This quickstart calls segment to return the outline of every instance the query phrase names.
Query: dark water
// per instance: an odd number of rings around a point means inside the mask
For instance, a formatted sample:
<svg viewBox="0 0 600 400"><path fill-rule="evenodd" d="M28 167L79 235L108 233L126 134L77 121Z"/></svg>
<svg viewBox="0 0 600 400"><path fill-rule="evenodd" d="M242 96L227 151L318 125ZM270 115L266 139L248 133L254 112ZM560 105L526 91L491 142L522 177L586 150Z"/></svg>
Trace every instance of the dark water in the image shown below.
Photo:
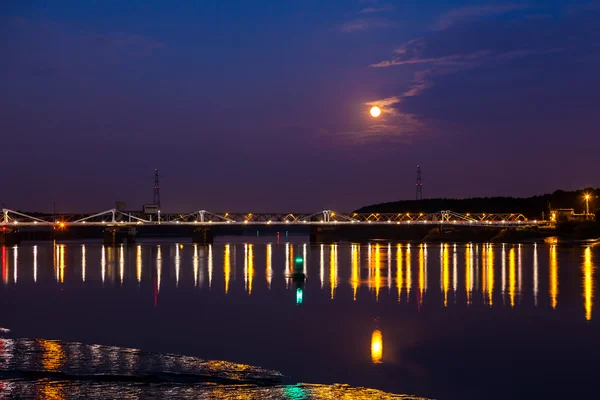
<svg viewBox="0 0 600 400"><path fill-rule="evenodd" d="M431 244L311 245L303 242L281 243L254 240L248 244L238 241L198 247L188 243L141 243L132 247L106 247L92 243L41 244L1 248L0 325L11 330L0 343L0 378L3 397L176 398L385 398L383 393L354 388L367 387L389 392L444 399L597 398L596 368L600 359L600 328L593 312L600 247L514 244L498 245Z"/></svg>

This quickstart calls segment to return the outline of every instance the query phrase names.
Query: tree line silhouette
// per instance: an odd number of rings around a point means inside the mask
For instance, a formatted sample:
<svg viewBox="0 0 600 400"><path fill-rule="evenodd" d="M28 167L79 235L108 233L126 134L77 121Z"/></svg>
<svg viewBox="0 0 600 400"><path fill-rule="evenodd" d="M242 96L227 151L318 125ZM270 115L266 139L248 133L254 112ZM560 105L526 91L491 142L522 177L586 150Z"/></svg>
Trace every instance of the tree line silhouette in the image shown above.
<svg viewBox="0 0 600 400"><path fill-rule="evenodd" d="M451 210L458 213L519 213L530 219L541 219L548 216L551 209L568 208L574 209L575 213L584 213L586 208L584 194L590 194L589 206L591 212L595 212L597 217L600 218L600 189L594 188L587 188L582 190L570 191L557 190L553 193L523 198L515 197L485 197L458 199L446 198L438 198L418 200L404 200L364 206L354 212L361 213L431 213L443 210Z"/></svg>

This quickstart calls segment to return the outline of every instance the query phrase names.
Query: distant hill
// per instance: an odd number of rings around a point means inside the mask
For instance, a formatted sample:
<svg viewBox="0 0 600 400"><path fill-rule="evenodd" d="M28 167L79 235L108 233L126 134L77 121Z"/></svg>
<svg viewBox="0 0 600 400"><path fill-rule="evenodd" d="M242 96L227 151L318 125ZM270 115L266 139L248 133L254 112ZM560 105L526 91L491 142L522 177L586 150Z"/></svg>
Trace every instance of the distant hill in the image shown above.
<svg viewBox="0 0 600 400"><path fill-rule="evenodd" d="M524 198L512 197L492 197L457 199L438 198L418 200L406 200L370 205L360 208L354 212L361 213L430 213L445 210L449 210L460 213L520 213L531 219L541 219L544 212L547 218L549 208L573 208L577 214L585 211L584 192L592 195L590 202L590 213L600 209L599 189L588 188L583 190L573 191L558 190L553 193Z"/></svg>

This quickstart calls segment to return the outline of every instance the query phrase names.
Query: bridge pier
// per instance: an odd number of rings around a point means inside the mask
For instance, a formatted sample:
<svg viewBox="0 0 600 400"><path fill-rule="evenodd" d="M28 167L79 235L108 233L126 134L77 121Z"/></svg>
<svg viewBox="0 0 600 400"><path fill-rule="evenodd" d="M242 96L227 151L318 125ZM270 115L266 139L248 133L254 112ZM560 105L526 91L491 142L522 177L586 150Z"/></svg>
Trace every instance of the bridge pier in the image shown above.
<svg viewBox="0 0 600 400"><path fill-rule="evenodd" d="M16 230L3 226L1 230L0 231L0 245L15 245L20 243L21 238L19 232Z"/></svg>
<svg viewBox="0 0 600 400"><path fill-rule="evenodd" d="M211 244L213 243L214 235L210 228L208 227L199 227L195 229L192 235L192 242L198 244Z"/></svg>
<svg viewBox="0 0 600 400"><path fill-rule="evenodd" d="M125 227L121 228L117 226L112 226L104 229L104 245L113 245L125 242L129 244L135 243L137 231L135 227Z"/></svg>
<svg viewBox="0 0 600 400"><path fill-rule="evenodd" d="M339 242L341 239L341 235L339 230L337 227L329 226L312 226L310 230L310 243L326 243Z"/></svg>

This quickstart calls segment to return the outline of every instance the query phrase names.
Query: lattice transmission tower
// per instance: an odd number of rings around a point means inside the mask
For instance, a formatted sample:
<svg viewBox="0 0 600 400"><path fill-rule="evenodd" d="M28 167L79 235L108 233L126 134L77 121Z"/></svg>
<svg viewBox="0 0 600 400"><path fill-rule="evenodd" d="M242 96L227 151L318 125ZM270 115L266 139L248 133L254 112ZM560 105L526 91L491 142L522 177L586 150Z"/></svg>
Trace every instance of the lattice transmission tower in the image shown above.
<svg viewBox="0 0 600 400"><path fill-rule="evenodd" d="M417 169L416 186L416 200L421 200L423 199L422 190L422 185L421 170L420 165L417 165Z"/></svg>
<svg viewBox="0 0 600 400"><path fill-rule="evenodd" d="M155 169L154 182L154 197L153 204L157 206L160 211L161 206L160 205L160 195L159 178L158 169Z"/></svg>

